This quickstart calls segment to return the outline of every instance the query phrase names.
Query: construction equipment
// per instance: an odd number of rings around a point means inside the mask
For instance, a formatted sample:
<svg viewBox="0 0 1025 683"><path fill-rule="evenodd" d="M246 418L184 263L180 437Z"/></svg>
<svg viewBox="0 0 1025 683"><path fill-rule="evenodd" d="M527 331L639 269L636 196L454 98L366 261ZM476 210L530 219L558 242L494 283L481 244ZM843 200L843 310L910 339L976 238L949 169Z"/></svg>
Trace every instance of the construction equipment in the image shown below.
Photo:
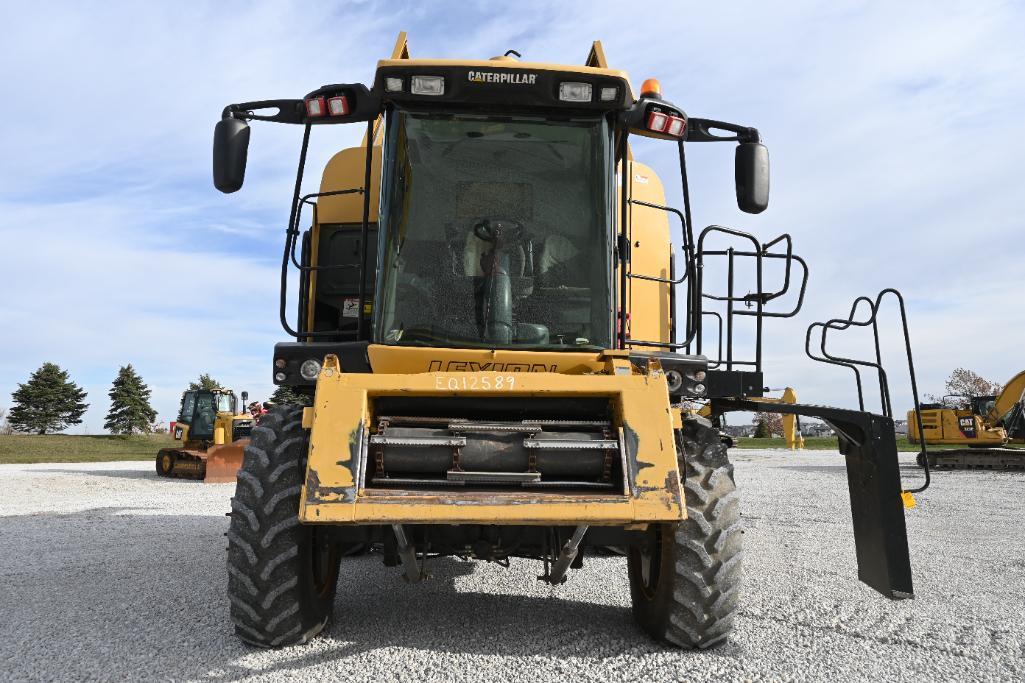
<svg viewBox="0 0 1025 683"><path fill-rule="evenodd" d="M805 446L804 440L800 430L799 419L796 414L783 414L782 419L783 435L787 448L791 450L803 450ZM765 396L758 398L759 402L770 403L781 403L794 404L798 402L795 390L790 387L785 387L782 391L782 395L778 398ZM712 416L712 406L709 402L696 411L698 415L708 418ZM769 389L766 391L779 391ZM764 412L772 412L767 410Z"/></svg>
<svg viewBox="0 0 1025 683"><path fill-rule="evenodd" d="M947 468L1025 469L1025 449L1004 447L1009 443L1025 444L1025 370L1006 383L998 395L945 397L943 403L922 405L920 410L922 430L919 431L916 410L908 411L908 440L912 443L924 442L926 446L940 445L962 446L956 449L933 450L918 456L919 465L924 466L927 457L930 466ZM946 402L948 398L961 398L965 407L955 407Z"/></svg>
<svg viewBox="0 0 1025 683"><path fill-rule="evenodd" d="M732 467L716 426L725 412L763 410L820 417L836 426L848 470L859 579L889 598L908 597L912 586L892 415L817 406L762 402L762 322L794 316L801 308L809 271L786 233L765 243L742 231L711 225L694 238L684 149L698 142L734 142L736 194L740 209L759 214L768 202L768 155L756 128L688 116L649 79L636 95L624 73L608 67L600 43L594 43L584 67L521 61L510 55L477 61L410 59L403 33L390 59L379 61L373 84L328 84L299 99L247 102L226 106L214 134L214 185L227 194L243 186L251 120L299 124L304 134L282 261L280 322L295 341L276 344L270 364L274 382L311 397L312 407L275 407L254 432L233 498L228 550L229 596L237 635L266 648L304 642L322 630L332 615L342 554L354 544L371 544L412 583L428 575L431 557L450 556L507 564L514 557L540 560L543 581L558 585L597 548L626 548L634 618L652 637L683 647L706 648L725 641L738 601L742 532ZM312 132L322 125L363 123L364 143L330 158L315 194L300 191ZM675 146L684 208L669 207L660 177L635 159L630 140ZM719 358L702 353L704 319L719 318ZM753 356L734 351L734 329L744 320L752 323ZM743 295L733 265L744 260L758 276ZM292 267L298 268L298 307L293 322L286 288ZM689 414L683 405L708 400L711 420ZM782 284L772 289L763 281L771 272Z"/></svg>
<svg viewBox="0 0 1025 683"><path fill-rule="evenodd" d="M201 479L208 483L221 483L234 482L243 460L244 449L248 444L254 421L249 413L239 413L236 395L232 391L223 389L207 390L187 390L183 393L178 418L173 431L173 438L182 442L182 447L161 449L156 456L156 471L159 476ZM242 405L246 403L249 394L242 391Z"/></svg>

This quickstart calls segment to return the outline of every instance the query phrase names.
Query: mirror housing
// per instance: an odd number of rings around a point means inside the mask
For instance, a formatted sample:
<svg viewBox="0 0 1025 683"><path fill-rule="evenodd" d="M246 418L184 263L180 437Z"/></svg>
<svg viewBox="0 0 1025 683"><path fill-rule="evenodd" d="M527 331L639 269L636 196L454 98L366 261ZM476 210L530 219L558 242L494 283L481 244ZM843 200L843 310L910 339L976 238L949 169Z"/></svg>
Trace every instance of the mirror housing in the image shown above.
<svg viewBox="0 0 1025 683"><path fill-rule="evenodd" d="M223 193L232 193L239 190L244 182L250 133L249 125L245 121L232 117L221 119L215 126L213 146L213 179L215 187Z"/></svg>
<svg viewBox="0 0 1025 683"><path fill-rule="evenodd" d="M757 214L762 212L768 207L769 191L769 161L767 148L759 142L744 142L737 145L735 156L735 173L736 195L738 207L746 213Z"/></svg>

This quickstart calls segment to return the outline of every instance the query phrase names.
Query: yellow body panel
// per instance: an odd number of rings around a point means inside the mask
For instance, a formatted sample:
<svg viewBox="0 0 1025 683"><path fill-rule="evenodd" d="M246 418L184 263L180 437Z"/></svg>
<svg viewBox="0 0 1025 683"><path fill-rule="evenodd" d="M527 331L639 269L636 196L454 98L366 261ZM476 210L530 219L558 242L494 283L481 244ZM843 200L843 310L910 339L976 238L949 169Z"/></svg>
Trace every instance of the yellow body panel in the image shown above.
<svg viewBox="0 0 1025 683"><path fill-rule="evenodd" d="M922 420L926 445L986 446L1000 446L1007 442L1006 431L1002 428L988 426L982 418L966 409L939 408L922 410ZM913 443L918 443L920 439L915 411L908 411L908 440Z"/></svg>
<svg viewBox="0 0 1025 683"><path fill-rule="evenodd" d="M579 353L505 350L410 347L373 344L368 347L367 353L374 373L407 374L430 372L500 371L511 373L534 372L549 372L574 375L600 373L606 368L602 353L595 352Z"/></svg>
<svg viewBox="0 0 1025 683"><path fill-rule="evenodd" d="M670 214L659 209L631 204L628 213L628 232L631 243L631 271L635 274L668 279L670 275L670 255L672 251L670 232ZM631 338L646 341L669 341L671 318L669 284L632 279L628 283L631 318L629 328ZM631 161L628 165L627 191L631 199L659 205L666 205L663 185L656 173L647 165ZM618 274L615 281L619 284Z"/></svg>
<svg viewBox="0 0 1025 683"><path fill-rule="evenodd" d="M614 525L681 520L685 514L667 387L662 373L571 375L543 372L421 372L417 374L351 374L339 371L336 358L328 356L316 388L306 483L302 495L299 518L306 523L412 523L573 524ZM373 399L380 396L467 397L608 397L613 407L615 428L622 428L626 437L626 477L629 494L572 494L516 490L493 492L441 490L406 491L360 488L360 472L368 457L362 453L363 433L373 421ZM613 358L605 366L618 373L627 361Z"/></svg>
<svg viewBox="0 0 1025 683"><path fill-rule="evenodd" d="M1009 441L1007 432L999 423L1015 405L1025 399L1025 370L1010 379L995 398L992 406L986 415L975 414L969 409L939 408L923 409L922 414L922 424L925 434L925 444L930 445L988 446L1001 446ZM911 410L907 414L909 442L916 443L920 440L915 411Z"/></svg>
<svg viewBox="0 0 1025 683"><path fill-rule="evenodd" d="M362 193L320 196L316 203L316 211L311 228L310 252L310 264L318 267L322 224L350 224L353 231L361 230L364 208L364 197ZM349 189L362 188L365 181L365 147L343 149L330 159L322 175L320 192L324 193ZM372 148L371 164L370 201L368 222L373 225L378 219L382 156L381 139L378 135ZM306 330L313 330L315 326L316 298L318 270L311 270L310 275ZM370 313L368 301L365 313Z"/></svg>

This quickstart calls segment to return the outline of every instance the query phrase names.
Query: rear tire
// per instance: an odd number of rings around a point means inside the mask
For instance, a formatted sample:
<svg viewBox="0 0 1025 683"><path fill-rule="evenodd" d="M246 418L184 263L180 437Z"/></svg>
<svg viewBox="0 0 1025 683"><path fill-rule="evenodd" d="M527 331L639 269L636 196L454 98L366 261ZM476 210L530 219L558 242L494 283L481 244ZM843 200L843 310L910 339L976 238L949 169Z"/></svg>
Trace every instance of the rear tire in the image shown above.
<svg viewBox="0 0 1025 683"><path fill-rule="evenodd" d="M276 647L307 642L327 625L332 612L341 552L337 544L329 543L316 525L301 525L298 518L300 493L305 475L309 434L302 426L302 407L282 406L271 409L254 428L237 481L228 536L228 595L236 633L243 641L261 647Z"/></svg>
<svg viewBox="0 0 1025 683"><path fill-rule="evenodd" d="M652 525L648 542L644 547L633 546L630 551L628 564L634 617L640 626L655 639L689 649L703 649L723 644L732 628L733 617L738 603L742 554L742 533L738 496L726 449L717 432L706 419L695 416L685 418L682 430L677 433L677 449L688 518L679 523Z"/></svg>

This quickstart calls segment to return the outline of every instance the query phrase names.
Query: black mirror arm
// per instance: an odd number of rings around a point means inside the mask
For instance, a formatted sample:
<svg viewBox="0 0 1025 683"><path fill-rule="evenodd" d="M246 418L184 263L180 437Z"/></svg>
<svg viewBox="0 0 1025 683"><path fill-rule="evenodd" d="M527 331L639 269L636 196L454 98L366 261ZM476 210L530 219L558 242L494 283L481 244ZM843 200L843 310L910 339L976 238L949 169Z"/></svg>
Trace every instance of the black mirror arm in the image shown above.
<svg viewBox="0 0 1025 683"><path fill-rule="evenodd" d="M688 120L686 142L701 142L734 141L742 143L761 143L760 132L755 128L720 121L690 117ZM716 130L731 132L735 135L720 135L710 132Z"/></svg>
<svg viewBox="0 0 1025 683"><path fill-rule="evenodd" d="M305 123L305 109L303 100L291 99L283 99L281 100L269 100L249 102L228 105L222 112L222 118L234 118L242 120L256 120L282 123L301 124ZM265 109L277 109L277 114L257 114L253 112Z"/></svg>

